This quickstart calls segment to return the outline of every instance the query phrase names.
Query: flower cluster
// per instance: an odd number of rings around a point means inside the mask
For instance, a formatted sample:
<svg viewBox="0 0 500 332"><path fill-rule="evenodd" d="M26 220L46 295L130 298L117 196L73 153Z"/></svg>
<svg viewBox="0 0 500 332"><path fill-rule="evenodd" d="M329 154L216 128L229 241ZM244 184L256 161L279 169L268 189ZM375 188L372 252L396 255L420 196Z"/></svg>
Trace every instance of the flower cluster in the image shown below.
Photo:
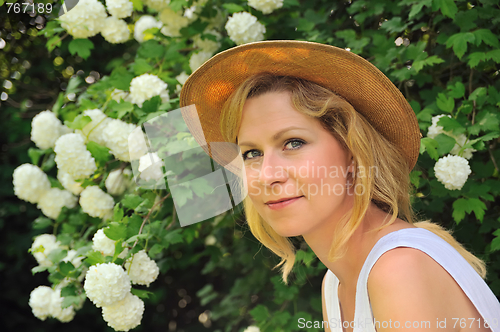
<svg viewBox="0 0 500 332"><path fill-rule="evenodd" d="M111 43L115 44L119 43L123 43L129 40L130 34L127 24L124 20L112 16L105 19L101 33L105 40Z"/></svg>
<svg viewBox="0 0 500 332"><path fill-rule="evenodd" d="M434 167L434 171L437 179L449 190L460 190L466 182L468 177L471 172L468 162L465 158L458 156L448 155L438 160Z"/></svg>
<svg viewBox="0 0 500 332"><path fill-rule="evenodd" d="M133 11L133 4L131 1L127 0L106 0L106 7L109 13L113 16L119 19L125 18L131 16L131 15Z"/></svg>
<svg viewBox="0 0 500 332"><path fill-rule="evenodd" d="M151 38L145 36L145 31L152 28L156 28L160 29L163 25L162 22L157 21L157 19L152 16L148 15L144 15L139 18L135 24L134 29L134 37L137 41L141 43L146 40Z"/></svg>
<svg viewBox="0 0 500 332"><path fill-rule="evenodd" d="M132 79L130 86L130 101L135 104L141 107L145 101L151 99L152 97L160 95L165 92L167 88L167 84L156 75L148 74L144 74L139 76Z"/></svg>
<svg viewBox="0 0 500 332"><path fill-rule="evenodd" d="M137 284L149 286L153 281L155 281L159 274L159 269L155 261L150 259L143 249L135 254L129 259L125 262L125 267L131 279L132 283Z"/></svg>
<svg viewBox="0 0 500 332"><path fill-rule="evenodd" d="M189 19L186 17L176 12L169 7L165 7L161 12L159 16L160 20L164 23L164 25L161 30L162 34L166 36L175 37L180 37L180 30L185 27L189 24Z"/></svg>
<svg viewBox="0 0 500 332"><path fill-rule="evenodd" d="M265 26L259 22L256 17L247 12L241 12L237 13L234 13L228 20L225 27L231 40L235 42L238 46L239 45L252 42L260 41L264 39L264 34L266 30Z"/></svg>
<svg viewBox="0 0 500 332"><path fill-rule="evenodd" d="M62 136L56 141L54 151L56 154L55 161L59 170L61 170L69 174L74 179L81 179L86 178L93 174L97 168L95 160L87 149L83 137L77 133L70 133Z"/></svg>
<svg viewBox="0 0 500 332"><path fill-rule="evenodd" d="M57 118L53 112L47 110L42 112L41 112L34 117L32 121L31 140L35 143L38 148L43 149L53 148L57 139L61 136L67 133L71 133L71 130L62 124L60 120Z"/></svg>
<svg viewBox="0 0 500 332"><path fill-rule="evenodd" d="M70 34L75 38L89 38L101 32L107 15L106 10L103 4L97 0L80 0L76 6L71 10L63 15L60 16L61 26Z"/></svg>
<svg viewBox="0 0 500 332"><path fill-rule="evenodd" d="M261 11L264 14L269 14L274 11L274 10L282 7L283 5L283 0L249 0L248 2L249 6Z"/></svg>
<svg viewBox="0 0 500 332"><path fill-rule="evenodd" d="M83 211L93 217L99 217L97 218L107 219L111 218L114 205L114 201L113 197L106 193L101 189L97 186L87 186L80 194L80 205Z"/></svg>
<svg viewBox="0 0 500 332"><path fill-rule="evenodd" d="M38 203L44 193L48 191L51 187L51 185L47 175L37 166L30 164L22 164L15 169L13 173L13 178L14 192L17 197L31 203Z"/></svg>
<svg viewBox="0 0 500 332"><path fill-rule="evenodd" d="M111 327L118 331L127 331L139 325L141 321L144 310L144 303L136 296L131 294L131 281L128 275L121 266L113 263L107 263L103 264L98 264L90 267L85 278L84 287L87 297L98 307L102 307L102 312L103 318L108 324Z"/></svg>
<svg viewBox="0 0 500 332"><path fill-rule="evenodd" d="M451 116L442 114L432 118L432 125L428 128L428 132L427 136L431 138L435 138L438 134L444 134L455 139L456 143L450 153L457 156L460 150L467 141L465 134L454 135L450 132L446 131L445 132L443 127L437 124L440 119L444 116L447 116L451 118ZM472 159L472 153L477 150L470 148L466 148L463 152L463 157L467 159Z"/></svg>
<svg viewBox="0 0 500 332"><path fill-rule="evenodd" d="M63 309L62 304L63 299L61 296L61 291L60 287L55 290L47 286L39 286L32 291L30 295L29 304L32 309L33 314L39 319L44 320L48 317L53 317L62 322L69 322L74 318L75 312L73 305Z"/></svg>

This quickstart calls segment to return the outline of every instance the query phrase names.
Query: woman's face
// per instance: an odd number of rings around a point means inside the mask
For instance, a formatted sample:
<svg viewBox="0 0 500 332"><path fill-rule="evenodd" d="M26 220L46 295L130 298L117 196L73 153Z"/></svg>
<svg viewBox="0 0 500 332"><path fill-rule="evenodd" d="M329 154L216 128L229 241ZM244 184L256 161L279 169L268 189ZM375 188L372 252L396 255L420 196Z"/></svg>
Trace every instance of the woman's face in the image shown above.
<svg viewBox="0 0 500 332"><path fill-rule="evenodd" d="M350 153L344 150L335 137L322 126L318 120L297 111L293 106L288 92L271 92L247 100L243 109L242 120L237 139L244 159L249 196L255 207L264 220L279 234L286 237L311 234L331 229L333 223L347 212L352 204L352 196L346 192L346 176L350 170L351 160ZM269 202L287 198L296 198L280 204L269 204Z"/></svg>

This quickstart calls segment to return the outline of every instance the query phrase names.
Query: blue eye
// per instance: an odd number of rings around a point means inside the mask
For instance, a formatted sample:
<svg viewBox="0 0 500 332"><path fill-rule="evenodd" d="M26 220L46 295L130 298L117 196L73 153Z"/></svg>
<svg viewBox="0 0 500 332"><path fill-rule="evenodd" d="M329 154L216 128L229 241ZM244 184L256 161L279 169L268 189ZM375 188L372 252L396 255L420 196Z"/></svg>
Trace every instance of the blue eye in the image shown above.
<svg viewBox="0 0 500 332"><path fill-rule="evenodd" d="M285 142L285 146L291 145L293 146L287 150L295 150L301 148L306 142L300 139L290 139ZM258 153L258 150L252 149L253 150L248 150L243 153L242 152L242 156L243 160L251 159L255 159L251 157L249 159L248 155L251 154L255 153L254 152ZM254 157L258 157L258 155L254 155ZM291 144L293 143L299 143L297 144Z"/></svg>

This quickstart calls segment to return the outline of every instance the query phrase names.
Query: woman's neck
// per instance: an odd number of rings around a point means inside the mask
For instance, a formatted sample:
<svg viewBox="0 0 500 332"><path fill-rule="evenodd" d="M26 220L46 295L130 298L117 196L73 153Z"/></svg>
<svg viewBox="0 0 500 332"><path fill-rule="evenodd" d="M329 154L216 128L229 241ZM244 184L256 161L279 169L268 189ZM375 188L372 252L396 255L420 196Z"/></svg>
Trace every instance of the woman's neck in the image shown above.
<svg viewBox="0 0 500 332"><path fill-rule="evenodd" d="M336 222L328 223L328 229L315 230L314 233L303 235L305 240L325 266L335 274L343 288L347 292L355 291L358 277L365 261L372 248L381 237L395 230L410 227L415 227L400 219L396 219L393 224L375 232L369 232L385 224L389 221L391 216L379 208L371 202L365 216L359 226L353 234L346 244L347 251L343 257L334 262L327 261L333 237Z"/></svg>

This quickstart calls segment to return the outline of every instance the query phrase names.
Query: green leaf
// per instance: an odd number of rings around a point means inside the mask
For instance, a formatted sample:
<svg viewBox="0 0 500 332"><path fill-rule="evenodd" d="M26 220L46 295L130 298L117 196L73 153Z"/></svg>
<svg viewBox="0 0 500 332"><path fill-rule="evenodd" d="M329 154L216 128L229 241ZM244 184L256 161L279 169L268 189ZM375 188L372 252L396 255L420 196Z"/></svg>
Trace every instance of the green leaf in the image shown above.
<svg viewBox="0 0 500 332"><path fill-rule="evenodd" d="M75 269L74 265L70 262L67 262L61 261L58 266L61 274L64 276L66 276Z"/></svg>
<svg viewBox="0 0 500 332"><path fill-rule="evenodd" d="M158 110L158 106L161 104L161 100L160 96L154 96L154 97L150 99L145 101L142 106L142 110L146 113L153 113L157 111Z"/></svg>
<svg viewBox="0 0 500 332"><path fill-rule="evenodd" d="M438 143L437 151L440 155L444 155L451 151L455 145L457 141L453 138L445 134L439 134L434 138Z"/></svg>
<svg viewBox="0 0 500 332"><path fill-rule="evenodd" d="M124 216L124 212L122 208L121 208L119 203L116 203L114 207L113 219L113 221L120 222L121 222Z"/></svg>
<svg viewBox="0 0 500 332"><path fill-rule="evenodd" d="M497 36L490 31L492 30L486 29L481 29L471 32L474 34L476 41L476 45L479 46L482 42L488 45L493 47L498 48L500 47L500 44Z"/></svg>
<svg viewBox="0 0 500 332"><path fill-rule="evenodd" d="M140 0L129 0L131 1L133 5L133 9L136 11L142 12L143 10L143 2Z"/></svg>
<svg viewBox="0 0 500 332"><path fill-rule="evenodd" d="M458 9L456 5L454 0L434 0L434 2L441 11L442 14L452 19L454 19L454 18L458 11Z"/></svg>
<svg viewBox="0 0 500 332"><path fill-rule="evenodd" d="M408 24L405 24L401 17L394 17L391 19L383 22L381 26L381 28L391 33L398 33L404 31L408 26Z"/></svg>
<svg viewBox="0 0 500 332"><path fill-rule="evenodd" d="M417 3L414 3L411 8L408 18L411 19L415 16L420 13L423 7L423 6L430 7L432 3L432 0L424 0Z"/></svg>
<svg viewBox="0 0 500 332"><path fill-rule="evenodd" d="M116 222L112 222L108 227L104 229L104 234L110 239L115 241L119 240L123 240L126 239L127 233L127 229L125 224L121 224Z"/></svg>
<svg viewBox="0 0 500 332"><path fill-rule="evenodd" d="M74 306L78 306L80 304L81 300L79 296L65 296L61 304L61 308L66 308L72 305Z"/></svg>
<svg viewBox="0 0 500 332"><path fill-rule="evenodd" d="M151 248L148 253L149 256L152 257L153 257L162 252L164 248L165 247L158 243L155 243Z"/></svg>
<svg viewBox="0 0 500 332"><path fill-rule="evenodd" d="M59 248L51 251L47 256L48 259L56 265L60 263L59 262L67 256L67 250L66 250Z"/></svg>
<svg viewBox="0 0 500 332"><path fill-rule="evenodd" d="M77 289L74 284L69 284L61 289L61 294L60 294L62 297L75 296L78 294L77 291Z"/></svg>
<svg viewBox="0 0 500 332"><path fill-rule="evenodd" d="M128 194L124 196L124 197L121 201L122 205L126 208L134 210L132 209L134 209L142 203L144 199L141 197L137 195L132 194Z"/></svg>
<svg viewBox="0 0 500 332"><path fill-rule="evenodd" d="M241 12L246 10L242 7L236 4L232 3L225 3L227 4L222 4L223 9L224 8L231 14L238 12Z"/></svg>
<svg viewBox="0 0 500 332"><path fill-rule="evenodd" d="M459 59L461 59L467 50L467 43L474 43L475 41L475 37L472 33L468 32L464 33L459 33L455 34L448 38L446 42L446 47L448 48L453 47L453 50Z"/></svg>
<svg viewBox="0 0 500 332"><path fill-rule="evenodd" d="M113 86L118 89L124 90L125 91L129 89L131 80L135 77L134 76L133 74L128 72L126 68L122 67L116 67L112 72L110 76L109 83Z"/></svg>
<svg viewBox="0 0 500 332"><path fill-rule="evenodd" d="M147 60L141 58L137 58L133 64L131 66L136 76L137 75L138 76L148 72L152 70L153 68L154 67L150 65Z"/></svg>
<svg viewBox="0 0 500 332"><path fill-rule="evenodd" d="M144 58L159 58L163 56L165 52L165 47L158 42L158 41L151 39L142 43L137 51L138 55Z"/></svg>
<svg viewBox="0 0 500 332"><path fill-rule="evenodd" d="M130 113L134 110L134 107L132 103L123 100L119 103L114 100L111 100L108 105L108 108L113 111L117 113L117 119L121 119L125 116Z"/></svg>
<svg viewBox="0 0 500 332"><path fill-rule="evenodd" d="M486 53L482 52L475 52L468 55L468 65L472 68L476 67L481 61L486 61L487 58Z"/></svg>
<svg viewBox="0 0 500 332"><path fill-rule="evenodd" d="M69 43L68 48L69 52L73 55L77 54L84 59L87 60L91 53L90 50L94 48L94 44L88 39L74 39Z"/></svg>
<svg viewBox="0 0 500 332"><path fill-rule="evenodd" d="M453 203L453 211L452 216L456 223L459 224L459 222L465 218L467 201L463 198L460 198Z"/></svg>
<svg viewBox="0 0 500 332"><path fill-rule="evenodd" d="M31 269L33 275L37 273L42 272L48 269L50 267L46 266L39 266L41 265L37 266Z"/></svg>
<svg viewBox="0 0 500 332"><path fill-rule="evenodd" d="M477 100L479 97L484 96L487 94L487 89L484 87L478 87L470 94L468 99L471 100Z"/></svg>
<svg viewBox="0 0 500 332"><path fill-rule="evenodd" d="M165 242L169 244L173 244L182 243L184 242L184 239L181 233L182 231L181 229L177 229L167 233L164 238Z"/></svg>
<svg viewBox="0 0 500 332"><path fill-rule="evenodd" d="M270 317L270 314L268 310L264 305L260 304L258 305L250 311L250 313L253 318L256 322L263 322L267 321Z"/></svg>
<svg viewBox="0 0 500 332"><path fill-rule="evenodd" d="M300 17L299 22L296 28L298 32L299 31L308 32L313 30L315 26L315 23L303 18L301 18Z"/></svg>
<svg viewBox="0 0 500 332"><path fill-rule="evenodd" d="M46 42L46 47L49 52L49 53L57 47L60 47L62 43L62 40L60 36L58 35L56 35L52 37Z"/></svg>
<svg viewBox="0 0 500 332"><path fill-rule="evenodd" d="M462 198L457 200L453 203L453 208L454 210L452 215L457 224L465 217L465 213L469 214L473 212L478 220L482 221L484 217L485 211L487 208L485 204L480 199L476 198L472 198L466 199Z"/></svg>
<svg viewBox="0 0 500 332"><path fill-rule="evenodd" d="M65 121L64 124L68 127L75 130L79 130L83 129L86 125L92 121L91 117L81 114L80 114L71 122Z"/></svg>
<svg viewBox="0 0 500 332"><path fill-rule="evenodd" d="M44 150L33 148L29 148L28 152L28 156L29 156L33 165L38 165L38 163L40 159L41 156L45 155L46 152L50 150Z"/></svg>
<svg viewBox="0 0 500 332"><path fill-rule="evenodd" d="M91 252L87 253L87 258L84 260L90 265L95 265L101 263L105 263L105 258L100 252L96 251L89 251Z"/></svg>
<svg viewBox="0 0 500 332"><path fill-rule="evenodd" d="M94 157L96 161L106 162L111 159L111 155L109 152L110 149L97 143L93 141L88 141L86 146L87 150L91 153L92 157Z"/></svg>
<svg viewBox="0 0 500 332"><path fill-rule="evenodd" d="M33 229L43 229L52 225L52 220L48 218L44 217L39 217L33 221Z"/></svg>
<svg viewBox="0 0 500 332"><path fill-rule="evenodd" d="M500 63L500 49L498 49L486 53L486 55L487 59L491 59L497 63Z"/></svg>
<svg viewBox="0 0 500 332"><path fill-rule="evenodd" d="M447 88L449 90L448 95L456 99L461 98L465 95L465 87L463 83L461 82L457 82L453 85L448 85Z"/></svg>
<svg viewBox="0 0 500 332"><path fill-rule="evenodd" d="M150 295L154 294L153 292L149 291L136 289L132 288L131 291L132 294L138 296L140 298L144 299L148 299Z"/></svg>
<svg viewBox="0 0 500 332"><path fill-rule="evenodd" d="M459 134L465 132L465 128L455 119L451 117L446 116L442 116L437 123L440 126L442 126L444 131L451 131L455 134Z"/></svg>
<svg viewBox="0 0 500 332"><path fill-rule="evenodd" d="M63 92L60 92L57 100L54 104L52 108L52 112L57 116L59 111L63 105L64 104L65 96Z"/></svg>
<svg viewBox="0 0 500 332"><path fill-rule="evenodd" d="M450 97L446 97L444 93L439 93L437 98L436 101L438 108L445 112L450 113L452 112L455 106L454 98Z"/></svg>
<svg viewBox="0 0 500 332"><path fill-rule="evenodd" d="M490 251L493 252L499 250L500 250L500 236L497 236L492 240L491 245Z"/></svg>
<svg viewBox="0 0 500 332"><path fill-rule="evenodd" d="M425 151L427 151L429 155L432 159L437 160L439 159L439 155L436 149L438 146L438 142L433 139L428 137L425 137L421 139L421 146L422 144L425 148L424 152ZM420 152L423 153L423 152L424 151Z"/></svg>

